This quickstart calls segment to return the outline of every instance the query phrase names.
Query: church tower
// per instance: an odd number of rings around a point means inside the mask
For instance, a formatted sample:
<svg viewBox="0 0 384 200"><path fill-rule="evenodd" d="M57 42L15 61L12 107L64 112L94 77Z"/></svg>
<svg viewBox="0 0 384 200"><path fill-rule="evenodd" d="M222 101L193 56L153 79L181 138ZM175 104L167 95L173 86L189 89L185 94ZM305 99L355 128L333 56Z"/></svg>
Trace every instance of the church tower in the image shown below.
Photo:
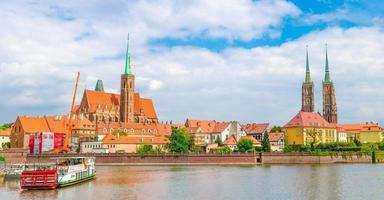
<svg viewBox="0 0 384 200"><path fill-rule="evenodd" d="M327 45L326 47L326 51L325 70L325 77L323 83L322 91L323 95L323 117L330 123L337 123L337 110L336 97L335 90L333 82L330 77L330 73L328 61L327 50Z"/></svg>
<svg viewBox="0 0 384 200"><path fill-rule="evenodd" d="M308 51L308 47L306 47L306 73L305 80L302 85L302 106L301 111L306 112L314 112L314 84L312 80L311 79L309 65Z"/></svg>
<svg viewBox="0 0 384 200"><path fill-rule="evenodd" d="M128 36L126 54L125 65L125 69L124 74L121 75L121 83L120 104L120 122L127 123L133 123L134 121L134 99L135 77L132 73L131 68L131 59L129 49L129 34Z"/></svg>

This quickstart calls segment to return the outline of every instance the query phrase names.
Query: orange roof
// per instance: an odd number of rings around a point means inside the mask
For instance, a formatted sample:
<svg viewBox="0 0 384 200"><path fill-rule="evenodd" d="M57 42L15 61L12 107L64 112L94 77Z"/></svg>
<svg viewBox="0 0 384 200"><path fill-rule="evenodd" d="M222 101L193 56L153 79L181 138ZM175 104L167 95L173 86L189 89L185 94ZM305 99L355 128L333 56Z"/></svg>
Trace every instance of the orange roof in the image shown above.
<svg viewBox="0 0 384 200"><path fill-rule="evenodd" d="M254 145L255 144L260 144L260 141L259 141L253 137L251 136L243 136L239 138L241 139L239 140L244 139L248 139L252 141Z"/></svg>
<svg viewBox="0 0 384 200"><path fill-rule="evenodd" d="M103 138L103 143L106 144L165 144L169 141L168 140L167 138L163 136L147 137L127 136L119 136L119 137L111 135L108 135Z"/></svg>
<svg viewBox="0 0 384 200"><path fill-rule="evenodd" d="M233 135L232 135L226 139L223 143L223 145L236 145L237 143L236 137Z"/></svg>
<svg viewBox="0 0 384 200"><path fill-rule="evenodd" d="M248 124L242 125L242 127L246 133L247 134L264 133L267 128L269 127L269 123L250 123L252 124Z"/></svg>
<svg viewBox="0 0 384 200"><path fill-rule="evenodd" d="M327 122L319 113L311 112L304 112L300 111L300 112L296 114L296 116L291 119L284 127L286 128L295 127L314 127L331 128L335 128L335 126Z"/></svg>
<svg viewBox="0 0 384 200"><path fill-rule="evenodd" d="M0 131L0 136L10 136L11 132L11 128L7 128L9 129L1 130Z"/></svg>
<svg viewBox="0 0 384 200"><path fill-rule="evenodd" d="M20 121L22 128L25 132L49 132L50 130L47 123L45 118L43 117L35 117L23 116L19 116L18 118Z"/></svg>
<svg viewBox="0 0 384 200"><path fill-rule="evenodd" d="M214 129L216 124L216 121L212 120L199 120L187 119L185 125L187 128L196 127L200 127L202 131L203 132L208 133L213 132Z"/></svg>
<svg viewBox="0 0 384 200"><path fill-rule="evenodd" d="M383 131L383 127L382 129L378 124L379 123L369 122L365 122L367 123L355 124L337 124L337 127L339 131L344 131L353 133L357 133L367 131Z"/></svg>
<svg viewBox="0 0 384 200"><path fill-rule="evenodd" d="M221 122L216 122L216 123L212 132L216 133L220 133L224 131L231 123L229 122L223 122L219 123Z"/></svg>
<svg viewBox="0 0 384 200"><path fill-rule="evenodd" d="M83 104L86 104L88 108L89 112L95 112L97 109L99 105L101 109L110 109L115 108L115 109L119 108L120 104L120 95L118 94L109 93L101 91L87 90L85 90L84 93L83 99L81 103L81 106L86 106ZM137 115L141 114L143 112L144 115L150 118L157 118L157 115L151 99L143 98L140 97L139 93L135 93L134 96L134 114Z"/></svg>
<svg viewBox="0 0 384 200"><path fill-rule="evenodd" d="M64 127L68 126L68 116L64 115L57 115L57 116L35 117L26 116L22 116L18 117L20 121L22 127L25 132L59 132L63 133L66 132L66 128ZM72 120L72 129L89 130L95 130L95 125L86 118L80 119L82 118L76 117L77 118Z"/></svg>
<svg viewBox="0 0 384 200"><path fill-rule="evenodd" d="M283 137L284 137L284 132L276 132L272 133L269 133L269 141L274 142L276 142Z"/></svg>

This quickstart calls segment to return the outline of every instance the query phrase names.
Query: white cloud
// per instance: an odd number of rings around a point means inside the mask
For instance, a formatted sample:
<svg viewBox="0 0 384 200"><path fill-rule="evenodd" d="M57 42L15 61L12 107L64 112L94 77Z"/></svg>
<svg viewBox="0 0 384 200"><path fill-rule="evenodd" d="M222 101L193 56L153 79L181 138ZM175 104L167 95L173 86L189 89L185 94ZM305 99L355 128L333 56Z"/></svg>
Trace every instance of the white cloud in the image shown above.
<svg viewBox="0 0 384 200"><path fill-rule="evenodd" d="M92 3L76 3L68 2L52 8L57 2L43 4L39 3L28 6L16 3L2 4L0 11L0 91L3 99L8 99L0 105L0 122L13 120L18 115L29 114L38 115L67 112L72 94L76 70L81 72L79 96L85 87L93 89L97 79L103 79L106 90L119 92L120 78L124 63L124 45L127 30L131 31L132 62L137 84L137 90L144 96L153 98L159 117L163 120L181 121L188 117L227 120L236 119L245 122L256 121L283 124L299 110L300 106L301 83L304 77L305 45L309 45L311 70L316 87L316 109L321 110L321 81L323 77L324 55L324 43L328 42L331 71L331 75L335 82L340 117L341 121L354 122L372 120L383 122L384 114L380 111L384 97L379 91L384 63L383 30L376 27L364 27L345 29L331 27L324 30L310 33L298 39L274 47L262 46L249 49L239 48L228 48L220 52L213 52L208 49L189 46L173 47L152 46L148 41L158 38L171 37L186 39L193 37L219 38L248 40L266 35L270 37L279 37L279 27L285 17L298 15L301 11L291 3L284 1L247 1L225 1L215 5L210 1L165 1L161 3L148 1L132 1L128 5L123 3L109 4L99 1Z"/></svg>

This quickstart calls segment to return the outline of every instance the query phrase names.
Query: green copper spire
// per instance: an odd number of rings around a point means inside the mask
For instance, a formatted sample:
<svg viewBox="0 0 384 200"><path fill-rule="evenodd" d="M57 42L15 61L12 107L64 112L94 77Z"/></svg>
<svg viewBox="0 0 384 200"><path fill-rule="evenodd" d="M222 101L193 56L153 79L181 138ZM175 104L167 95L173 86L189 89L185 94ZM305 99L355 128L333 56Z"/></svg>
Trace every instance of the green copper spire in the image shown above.
<svg viewBox="0 0 384 200"><path fill-rule="evenodd" d="M127 42L126 54L125 65L125 70L124 74L132 74L131 67L131 59L129 49L129 35L128 33Z"/></svg>
<svg viewBox="0 0 384 200"><path fill-rule="evenodd" d="M328 82L327 83L331 82L330 75L328 60L327 51L327 43L326 45L326 53L325 68L325 77L324 82Z"/></svg>
<svg viewBox="0 0 384 200"><path fill-rule="evenodd" d="M311 79L309 65L308 50L308 46L306 46L306 70L305 83L309 83L312 82Z"/></svg>
<svg viewBox="0 0 384 200"><path fill-rule="evenodd" d="M100 91L104 92L104 89L102 80L97 80L96 86L95 87L95 91Z"/></svg>

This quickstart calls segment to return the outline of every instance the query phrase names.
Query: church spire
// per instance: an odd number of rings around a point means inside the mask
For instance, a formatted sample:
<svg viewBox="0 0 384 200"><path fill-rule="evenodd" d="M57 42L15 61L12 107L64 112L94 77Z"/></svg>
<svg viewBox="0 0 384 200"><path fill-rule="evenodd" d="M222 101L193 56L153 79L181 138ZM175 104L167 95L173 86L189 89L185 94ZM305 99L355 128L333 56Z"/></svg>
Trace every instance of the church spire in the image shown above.
<svg viewBox="0 0 384 200"><path fill-rule="evenodd" d="M325 45L326 49L326 53L325 68L325 77L324 82L328 82L327 83L331 82L330 75L330 73L328 61L327 48L327 44Z"/></svg>
<svg viewBox="0 0 384 200"><path fill-rule="evenodd" d="M131 67L131 59L129 49L129 34L128 32L127 41L126 53L125 66L125 70L124 74L132 74Z"/></svg>
<svg viewBox="0 0 384 200"><path fill-rule="evenodd" d="M311 79L309 65L308 50L308 46L306 46L306 70L305 83L309 83L312 82Z"/></svg>

